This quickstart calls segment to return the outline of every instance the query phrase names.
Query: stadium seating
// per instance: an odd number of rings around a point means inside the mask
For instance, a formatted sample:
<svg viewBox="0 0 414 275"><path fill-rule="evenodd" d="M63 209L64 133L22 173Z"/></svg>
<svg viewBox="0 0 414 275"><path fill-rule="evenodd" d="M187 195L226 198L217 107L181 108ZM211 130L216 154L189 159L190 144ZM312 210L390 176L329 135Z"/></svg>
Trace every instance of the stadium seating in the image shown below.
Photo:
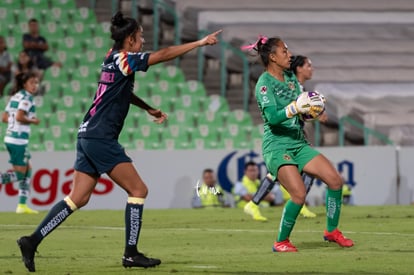
<svg viewBox="0 0 414 275"><path fill-rule="evenodd" d="M53 2L53 6L56 7L58 7L65 10L72 9L76 9L76 6L75 1L69 0L54 0Z"/></svg>
<svg viewBox="0 0 414 275"><path fill-rule="evenodd" d="M188 80L188 81L177 83L177 96L179 96L182 94L187 94L196 95L199 97L204 97L206 96L206 92L205 88L203 84L195 80Z"/></svg>
<svg viewBox="0 0 414 275"><path fill-rule="evenodd" d="M22 8L22 4L21 1L11 0L4 0L3 2L3 6L7 8L8 10L12 10Z"/></svg>
<svg viewBox="0 0 414 275"><path fill-rule="evenodd" d="M207 2L200 0L172 1L180 18L181 35L184 40L193 40L197 38L200 30L214 31L218 29L224 29L220 37L236 48L256 41L259 34L282 37L292 53L310 56L315 69L312 80L306 83L306 89L316 89L327 95L330 127L338 127L339 119L346 115L388 136L401 136L402 143L408 144L411 123L409 119L404 120L405 125L391 129L381 119L381 112L393 113L389 103L394 101L402 109L409 109L413 98L413 79L414 69L412 61L414 48L412 31L414 24L414 7L411 0L392 1L358 0L343 1L339 0L325 1L321 0L309 1L305 0L283 1L261 0L256 1L240 0L235 9L233 1L212 0ZM363 111L361 104L357 107L358 100L342 100L349 91L363 95L369 94L380 95L377 84L385 84L387 94L394 96L386 98L374 98L386 103L382 112ZM225 62L228 72L240 74L243 67L241 58L232 53L226 53ZM246 55L250 63L250 77L254 82L264 70L256 55ZM209 47L204 50L204 55L209 59L221 60L220 47ZM346 136L363 136L363 130L346 126ZM380 103L374 101L367 95L369 108ZM408 93L405 98L396 98L402 89ZM378 113L378 118L374 120L376 125L369 123ZM371 144L376 144L370 137ZM347 89L341 86L347 84ZM251 110L257 108L249 106Z"/></svg>
<svg viewBox="0 0 414 275"><path fill-rule="evenodd" d="M50 1L36 0L19 1L5 0L0 10L0 20L9 24L0 24L0 32L5 33L10 52L15 55L21 50L21 35L27 31L27 19L34 17L40 21L41 32L49 42L49 55L63 64L62 68L52 67L45 71L41 85L43 94L35 96L37 114L41 121L40 125L32 129L30 149L36 151L75 150L77 129L95 93L100 64L104 55L110 47L109 22L98 23L93 9L75 7L75 1L63 0ZM153 66L145 73L138 72L135 76L134 92L156 108L160 108L168 113L169 119L162 125L153 124L153 118L132 106L125 122L123 131L119 138L120 143L128 149L153 150L248 148L252 141L243 141L246 135L230 135L224 127L223 121L232 125L229 129L234 134L235 128L239 131L244 127L254 128L249 114L239 110L232 114L226 98L218 95L208 95L203 83L193 80L187 80L181 67L160 64ZM8 98L3 96L3 103L6 104ZM1 135L6 131L2 126Z"/></svg>
<svg viewBox="0 0 414 275"><path fill-rule="evenodd" d="M160 67L160 69L158 71L158 78L161 79L165 80L172 83L180 83L185 81L185 77L184 74L180 68L175 66L169 65L165 67Z"/></svg>

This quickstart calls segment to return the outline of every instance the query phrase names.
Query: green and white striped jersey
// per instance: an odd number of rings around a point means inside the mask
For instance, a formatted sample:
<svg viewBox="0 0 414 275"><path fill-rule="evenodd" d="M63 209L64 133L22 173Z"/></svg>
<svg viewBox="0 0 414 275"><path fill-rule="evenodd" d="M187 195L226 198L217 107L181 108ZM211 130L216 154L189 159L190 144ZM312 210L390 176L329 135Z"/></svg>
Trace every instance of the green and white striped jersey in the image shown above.
<svg viewBox="0 0 414 275"><path fill-rule="evenodd" d="M30 124L24 124L16 120L17 110L23 110L29 118L35 117L35 107L33 95L28 92L24 90L21 90L11 97L7 105L5 110L8 114L8 125L5 137L4 138L4 142L19 145L23 145L28 144L28 140L30 135Z"/></svg>

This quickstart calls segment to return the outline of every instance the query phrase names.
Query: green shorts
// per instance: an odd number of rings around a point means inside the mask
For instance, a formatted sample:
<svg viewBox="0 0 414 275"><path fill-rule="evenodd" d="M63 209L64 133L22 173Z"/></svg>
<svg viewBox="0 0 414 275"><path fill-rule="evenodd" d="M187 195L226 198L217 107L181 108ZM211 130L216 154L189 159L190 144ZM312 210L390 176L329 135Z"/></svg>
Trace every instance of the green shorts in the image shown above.
<svg viewBox="0 0 414 275"><path fill-rule="evenodd" d="M31 157L30 153L28 150L27 145L18 145L9 143L5 143L7 149L9 153L10 157L9 163L16 166L25 166L29 163L28 162Z"/></svg>
<svg viewBox="0 0 414 275"><path fill-rule="evenodd" d="M272 175L277 176L278 171L281 166L286 165L293 165L297 166L300 173L302 172L304 166L311 160L316 156L320 154L319 152L307 144L304 144L294 148L283 147L279 147L274 150L270 152L264 153L263 156L265 162L268 170Z"/></svg>

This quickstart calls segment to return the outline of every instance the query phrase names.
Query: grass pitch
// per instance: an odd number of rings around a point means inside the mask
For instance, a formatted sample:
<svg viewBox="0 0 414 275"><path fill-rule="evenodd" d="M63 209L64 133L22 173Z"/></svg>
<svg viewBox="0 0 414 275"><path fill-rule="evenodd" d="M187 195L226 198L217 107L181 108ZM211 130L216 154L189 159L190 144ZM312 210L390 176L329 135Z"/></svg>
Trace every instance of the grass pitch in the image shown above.
<svg viewBox="0 0 414 275"><path fill-rule="evenodd" d="M272 253L271 248L276 235L282 208L269 208L262 211L270 220L264 223L253 221L239 209L189 209L145 210L139 246L140 250L150 257L159 257L163 261L159 267L148 269L137 268L124 269L121 264L124 242L123 211L77 211L60 227L49 235L39 247L35 258L37 274L69 275L82 274L206 274L244 275L293 274L414 274L414 206L403 206L357 207L343 206L340 228L346 236L354 240L355 246L351 248L342 248L335 244L324 242L322 236L325 225L324 208L320 207L310 208L319 215L312 220L299 217L290 239L298 247L299 253ZM0 274L28 274L21 260L16 240L19 236L31 233L46 213L35 215L20 215L2 212L0 216Z"/></svg>

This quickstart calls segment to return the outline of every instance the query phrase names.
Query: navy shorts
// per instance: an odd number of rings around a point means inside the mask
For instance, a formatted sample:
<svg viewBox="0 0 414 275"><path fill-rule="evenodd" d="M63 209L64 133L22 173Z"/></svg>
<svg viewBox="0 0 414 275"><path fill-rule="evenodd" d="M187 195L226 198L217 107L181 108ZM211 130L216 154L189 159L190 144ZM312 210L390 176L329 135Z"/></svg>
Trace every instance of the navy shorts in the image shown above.
<svg viewBox="0 0 414 275"><path fill-rule="evenodd" d="M117 164L127 162L132 162L131 158L127 156L124 148L120 145L116 139L94 139L78 138L77 145L77 150L76 159L74 167L75 170L86 173L100 176L102 174L108 172L116 166Z"/></svg>

